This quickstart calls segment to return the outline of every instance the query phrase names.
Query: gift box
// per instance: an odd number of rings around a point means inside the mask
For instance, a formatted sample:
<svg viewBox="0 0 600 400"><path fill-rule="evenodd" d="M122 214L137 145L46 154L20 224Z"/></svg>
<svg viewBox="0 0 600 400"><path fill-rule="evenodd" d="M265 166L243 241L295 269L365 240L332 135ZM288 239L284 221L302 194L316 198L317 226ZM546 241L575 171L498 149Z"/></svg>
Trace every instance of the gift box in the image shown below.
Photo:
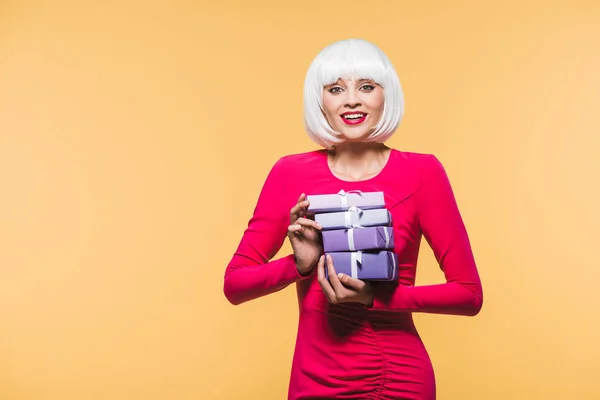
<svg viewBox="0 0 600 400"><path fill-rule="evenodd" d="M356 228L322 231L323 246L325 253L332 252L366 250L385 249L393 249L394 243L393 228L385 226Z"/></svg>
<svg viewBox="0 0 600 400"><path fill-rule="evenodd" d="M385 208L384 192L372 192L350 191L346 192L342 190L336 194L330 194L308 195L309 205L306 212L313 214L346 211L352 207L356 207L364 210L369 209Z"/></svg>
<svg viewBox="0 0 600 400"><path fill-rule="evenodd" d="M323 231L329 230L349 228L369 227L374 226L391 226L392 221L392 217L389 211L385 208L377 209L369 209L365 210L354 207L351 207L348 211L340 212L325 213L315 214L315 221L321 225Z"/></svg>
<svg viewBox="0 0 600 400"><path fill-rule="evenodd" d="M384 250L376 252L364 252L360 251L350 252L332 252L327 254L331 256L336 273L343 273L354 278L362 280L383 281L392 281L398 279L398 262L397 255L391 251ZM329 279L327 266L325 272L326 279Z"/></svg>

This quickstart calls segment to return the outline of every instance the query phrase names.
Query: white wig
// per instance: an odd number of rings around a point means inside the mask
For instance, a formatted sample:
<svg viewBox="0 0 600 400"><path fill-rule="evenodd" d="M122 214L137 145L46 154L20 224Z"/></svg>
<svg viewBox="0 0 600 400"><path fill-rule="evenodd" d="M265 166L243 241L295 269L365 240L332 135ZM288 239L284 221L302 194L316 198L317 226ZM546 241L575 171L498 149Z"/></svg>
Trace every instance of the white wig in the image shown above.
<svg viewBox="0 0 600 400"><path fill-rule="evenodd" d="M376 126L373 132L367 137L366 141L383 143L392 136L401 121L404 111L404 96L398 76L392 64L385 54L375 45L365 40L357 39L348 39L333 43L322 50L313 61L308 70L304 85L304 117L305 127L310 138L319 145L328 148L344 140L340 133L333 130L327 121L323 113L323 91L325 86L335 83L340 78L352 77L358 79L370 79L382 87L384 96L384 108L381 119Z"/></svg>

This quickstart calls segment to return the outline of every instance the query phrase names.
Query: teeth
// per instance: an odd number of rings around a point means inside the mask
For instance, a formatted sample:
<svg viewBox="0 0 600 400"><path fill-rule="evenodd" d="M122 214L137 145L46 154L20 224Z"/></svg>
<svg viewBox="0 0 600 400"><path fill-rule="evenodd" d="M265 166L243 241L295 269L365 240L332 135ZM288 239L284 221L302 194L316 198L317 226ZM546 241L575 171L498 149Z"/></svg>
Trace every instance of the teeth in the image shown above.
<svg viewBox="0 0 600 400"><path fill-rule="evenodd" d="M361 118L365 115L363 114L358 113L356 114L348 114L344 115L344 118L351 119L356 119Z"/></svg>

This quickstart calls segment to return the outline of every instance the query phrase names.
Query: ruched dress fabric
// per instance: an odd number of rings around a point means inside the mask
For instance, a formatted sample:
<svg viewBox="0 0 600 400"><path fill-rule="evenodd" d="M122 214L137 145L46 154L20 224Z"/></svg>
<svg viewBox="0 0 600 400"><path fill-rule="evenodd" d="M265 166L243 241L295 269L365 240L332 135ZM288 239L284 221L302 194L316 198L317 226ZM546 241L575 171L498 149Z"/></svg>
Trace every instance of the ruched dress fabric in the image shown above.
<svg viewBox="0 0 600 400"><path fill-rule="evenodd" d="M467 232L445 169L436 156L392 149L384 168L374 177L359 181L345 181L335 176L329 167L326 150L318 150L281 157L273 166L264 183L254 210L237 248L225 270L224 293L230 302L237 305L283 289L295 283L298 298L299 316L297 335L289 382L288 400L329 399L385 399L436 400L435 376L428 353L413 322L413 312L473 316L480 311L483 301L482 285ZM316 270L308 276L301 276L296 269L293 253L274 259L285 241L290 220L290 211L302 193L311 194L337 193L341 190L384 191L387 210L391 211L394 236L394 252L398 255L399 277L398 282L377 282L372 284L375 296L372 307L356 303L330 304L318 283ZM431 248L447 282L428 285L415 285L416 268L422 237Z"/></svg>

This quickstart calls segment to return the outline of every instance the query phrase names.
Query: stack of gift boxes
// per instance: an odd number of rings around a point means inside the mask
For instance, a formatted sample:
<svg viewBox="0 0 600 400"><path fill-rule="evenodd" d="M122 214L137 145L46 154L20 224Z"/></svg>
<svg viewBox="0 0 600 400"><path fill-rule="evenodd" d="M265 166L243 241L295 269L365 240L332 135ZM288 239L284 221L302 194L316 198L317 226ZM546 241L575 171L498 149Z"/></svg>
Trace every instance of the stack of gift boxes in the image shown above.
<svg viewBox="0 0 600 400"><path fill-rule="evenodd" d="M343 273L360 280L391 281L398 279L398 262L396 254L393 252L394 242L391 213L385 208L384 192L368 192L352 191L346 192L342 190L335 194L323 194L306 196L309 201L308 213L314 216L315 221L321 225L324 253L331 255L336 272ZM325 271L327 277L327 267Z"/></svg>

